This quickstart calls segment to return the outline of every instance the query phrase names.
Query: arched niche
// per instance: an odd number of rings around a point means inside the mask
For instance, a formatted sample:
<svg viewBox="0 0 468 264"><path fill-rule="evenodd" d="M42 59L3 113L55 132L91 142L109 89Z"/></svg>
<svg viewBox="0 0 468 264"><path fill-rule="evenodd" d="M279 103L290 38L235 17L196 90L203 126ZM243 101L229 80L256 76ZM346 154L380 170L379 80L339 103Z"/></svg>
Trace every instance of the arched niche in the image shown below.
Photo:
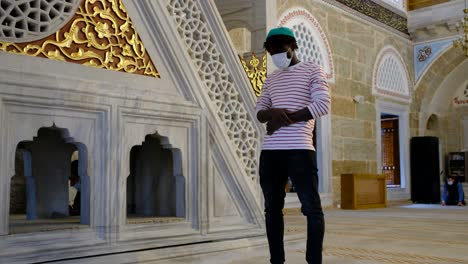
<svg viewBox="0 0 468 264"><path fill-rule="evenodd" d="M169 143L167 138L156 134L147 135L141 145L132 146L130 153L130 174L127 178L126 198L127 202L127 218L144 217L185 217L185 179L182 173L182 158L180 150L172 147Z"/></svg>
<svg viewBox="0 0 468 264"><path fill-rule="evenodd" d="M73 153L77 153L78 157L78 162L76 171L80 184L80 201L81 207L79 220L81 224L89 224L90 218L90 206L89 197L90 193L89 178L87 174L87 149L85 145L79 142L75 142L67 129L58 127L54 125L50 127L43 127L39 129L36 137L31 141L22 141L17 144L15 162L17 166L15 176L19 176L24 177L26 185L25 191L26 201L26 206L25 211L27 220L47 219L56 218L65 218L69 216L69 181L71 174L71 162Z"/></svg>

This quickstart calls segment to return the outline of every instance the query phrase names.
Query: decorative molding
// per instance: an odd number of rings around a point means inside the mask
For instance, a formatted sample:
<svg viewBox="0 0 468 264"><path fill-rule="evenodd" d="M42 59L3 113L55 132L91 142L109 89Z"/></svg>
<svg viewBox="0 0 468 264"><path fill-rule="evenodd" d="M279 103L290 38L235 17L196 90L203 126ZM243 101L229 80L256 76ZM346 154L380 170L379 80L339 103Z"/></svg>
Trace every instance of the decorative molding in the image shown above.
<svg viewBox="0 0 468 264"><path fill-rule="evenodd" d="M278 26L287 26L293 28L299 46L298 55L299 59L303 61L312 61L321 66L325 72L328 80L333 82L334 78L334 69L332 53L327 36L317 20L310 12L302 8L293 8L286 11L280 16Z"/></svg>
<svg viewBox="0 0 468 264"><path fill-rule="evenodd" d="M338 2L343 5L352 9L362 14L388 26L406 35L409 35L406 18L370 0L334 0L334 2ZM329 2L332 0L323 0Z"/></svg>
<svg viewBox="0 0 468 264"><path fill-rule="evenodd" d="M409 116L410 106L377 99L376 102L376 131L381 131L381 123L380 121L382 113L392 114L398 116L399 120L399 139L401 144L399 144L400 160L400 166L401 188L387 188L387 200L399 200L410 194L410 172L409 141L410 137ZM378 173L382 172L382 146L381 132L376 133L377 157L377 165Z"/></svg>
<svg viewBox="0 0 468 264"><path fill-rule="evenodd" d="M199 168L203 166L201 157L206 155L203 151L203 140L200 136L203 124L201 111L196 110L189 113L161 111L161 109L136 109L120 106L118 107L118 116L121 123L119 130L122 136L118 143L120 150L117 159L124 161L118 167L119 174L118 181L118 196L120 207L117 212L118 219L114 219L117 225L123 226L127 223L126 195L127 177L131 174L130 163L130 154L132 147L139 145L146 136L156 133L162 135L162 144L164 148L169 148L178 149L181 159L180 163L181 167L174 167L173 171L178 176L185 178L185 197L184 220L178 225L182 226L187 225L196 229L200 229L200 201L195 198L197 193L200 193L202 188L200 184L200 172ZM154 231L154 226L141 225L139 230L145 230L148 232ZM151 236L155 237L155 233Z"/></svg>
<svg viewBox="0 0 468 264"><path fill-rule="evenodd" d="M85 145L90 155L87 157L88 163L86 170L83 174L90 175L90 186L94 186L95 190L102 190L97 180L104 176L106 163L103 155L107 147L107 143L103 134L97 132L97 130L105 131L108 125L104 123L109 110L108 106L101 105L99 106L91 105L78 105L69 101L62 101L60 104L53 100L41 100L31 97L17 96L13 98L0 98L0 106L4 108L1 122L10 124L8 129L1 129L0 134L7 135L8 130L17 131L21 131L4 137L1 143L4 147L2 151L2 157L0 160L1 174L9 177L0 177L0 183L10 182L8 178L15 174L15 153L18 143L34 137L38 127L51 124L54 122L69 129L75 138ZM91 212L91 219L85 221L92 227L107 225L99 221L103 221L102 213L105 206L97 193L94 193L94 200L93 204L90 208ZM7 229L0 230L0 234L8 234L8 205L0 204L0 216L6 215L7 217L0 217L1 226ZM9 184L7 184L7 195L9 195ZM19 86L15 88L20 91L23 87ZM83 151L80 155L86 154ZM78 125L81 129L76 129ZM80 146L79 150L84 150ZM25 123L24 120L30 120Z"/></svg>
<svg viewBox="0 0 468 264"><path fill-rule="evenodd" d="M22 43L6 42L0 42L0 50L11 53L34 56L69 62L106 69L155 77L159 78L159 74L156 69L127 13L121 0L82 0L77 12L71 20L54 34L38 41Z"/></svg>

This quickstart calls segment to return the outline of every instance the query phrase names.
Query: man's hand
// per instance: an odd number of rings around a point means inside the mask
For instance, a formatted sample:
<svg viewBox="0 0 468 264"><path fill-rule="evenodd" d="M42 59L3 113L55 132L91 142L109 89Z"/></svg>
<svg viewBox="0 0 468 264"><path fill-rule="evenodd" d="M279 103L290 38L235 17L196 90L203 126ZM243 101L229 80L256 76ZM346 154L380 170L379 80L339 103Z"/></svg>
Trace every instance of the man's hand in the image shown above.
<svg viewBox="0 0 468 264"><path fill-rule="evenodd" d="M271 121L268 121L266 127L267 131L267 135L271 135L276 131L281 128L281 125L278 125L278 124Z"/></svg>
<svg viewBox="0 0 468 264"><path fill-rule="evenodd" d="M267 126L267 135L271 135L276 131L282 127L287 126L293 123L288 116L291 112L286 109L281 108L277 108L275 109L271 109L271 120L268 121Z"/></svg>
<svg viewBox="0 0 468 264"><path fill-rule="evenodd" d="M271 109L259 111L257 115L257 119L262 123L267 122L267 135L271 135L277 130L283 126L287 126L293 123L288 116L291 112L290 113L287 109L279 108L271 108Z"/></svg>
<svg viewBox="0 0 468 264"><path fill-rule="evenodd" d="M306 107L302 109L295 112L290 112L289 111L288 116L293 123L301 122L306 121L313 119L313 118L308 108Z"/></svg>
<svg viewBox="0 0 468 264"><path fill-rule="evenodd" d="M292 113L286 109L282 108L270 108L272 109L262 110L257 113L257 119L262 123L273 121L273 122L278 123L284 126L291 124L292 122L289 118L287 114Z"/></svg>

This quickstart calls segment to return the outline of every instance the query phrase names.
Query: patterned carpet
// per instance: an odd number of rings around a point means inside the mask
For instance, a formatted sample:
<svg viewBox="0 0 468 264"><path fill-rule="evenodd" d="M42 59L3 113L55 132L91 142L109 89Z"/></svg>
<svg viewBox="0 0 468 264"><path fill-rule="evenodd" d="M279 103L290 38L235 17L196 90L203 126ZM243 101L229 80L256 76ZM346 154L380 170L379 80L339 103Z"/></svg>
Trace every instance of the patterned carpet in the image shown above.
<svg viewBox="0 0 468 264"><path fill-rule="evenodd" d="M356 210L344 210L334 209L325 211L326 223L326 232L324 246L324 264L376 264L380 263L411 264L468 264L468 207L443 207L436 205L408 205L404 206L396 206L384 209ZM269 255L265 237L259 237L255 239L241 242L232 241L220 242L227 247L212 245L212 251L205 244L199 246L198 253L202 248L207 254L196 254L197 250L186 248L183 257L164 259L159 258L161 251L146 251L83 259L79 261L71 261L62 263L139 263L180 264L185 263L202 264L252 264L269 263ZM286 264L300 264L305 263L305 220L298 210L294 209L286 211Z"/></svg>
<svg viewBox="0 0 468 264"><path fill-rule="evenodd" d="M353 261L357 263L391 263L414 264L468 264L468 207L443 207L436 205L425 206L421 205L411 205L381 209L349 211L341 210L332 210L326 211L326 233L324 249L325 263L349 263ZM299 231L304 228L297 214L291 213L286 220L294 226L287 230L291 234ZM304 254L304 249L297 252Z"/></svg>

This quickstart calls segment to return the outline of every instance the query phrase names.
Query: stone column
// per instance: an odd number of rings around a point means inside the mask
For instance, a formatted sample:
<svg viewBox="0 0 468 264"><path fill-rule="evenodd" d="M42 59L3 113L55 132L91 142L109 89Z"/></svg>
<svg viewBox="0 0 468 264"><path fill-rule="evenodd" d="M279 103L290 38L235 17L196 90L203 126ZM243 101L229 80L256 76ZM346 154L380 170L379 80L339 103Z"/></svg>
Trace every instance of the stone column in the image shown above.
<svg viewBox="0 0 468 264"><path fill-rule="evenodd" d="M276 0L273 1L265 0L266 12L266 25L265 38L268 31L277 26L278 22L277 5ZM271 56L267 54L267 69L268 73L270 73L276 69L276 68L272 62Z"/></svg>

